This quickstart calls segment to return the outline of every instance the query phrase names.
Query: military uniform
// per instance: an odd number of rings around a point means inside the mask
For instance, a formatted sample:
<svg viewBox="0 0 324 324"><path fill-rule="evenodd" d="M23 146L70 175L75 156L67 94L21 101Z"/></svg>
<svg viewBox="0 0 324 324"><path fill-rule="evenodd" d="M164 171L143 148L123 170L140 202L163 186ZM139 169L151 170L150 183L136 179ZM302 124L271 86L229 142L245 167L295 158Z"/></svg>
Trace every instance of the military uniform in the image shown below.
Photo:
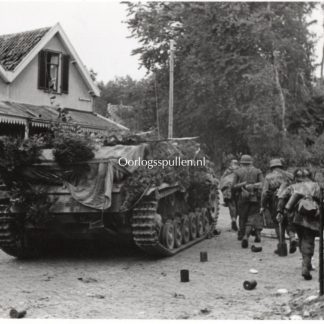
<svg viewBox="0 0 324 324"><path fill-rule="evenodd" d="M312 269L311 260L314 253L315 241L315 237L319 234L320 218L319 210L320 192L320 186L309 178L304 176L301 181L291 185L284 190L279 196L278 209L278 213L282 214L285 210L292 219L293 224L295 225L297 234L299 239L299 248L303 258L302 265L302 276L307 280L313 279L309 271Z"/></svg>
<svg viewBox="0 0 324 324"><path fill-rule="evenodd" d="M292 183L293 175L281 169L282 167L282 163L280 159L272 159L270 163L271 172L266 175L263 185L261 197L261 213L266 209L270 211L272 222L273 222L278 239L279 239L279 225L276 219L277 212L278 194L288 186ZM293 225L286 218L283 223L283 236L286 231L290 239L290 253L294 253L296 251L297 243L295 237L295 233Z"/></svg>
<svg viewBox="0 0 324 324"><path fill-rule="evenodd" d="M234 176L233 189L239 193L238 205L239 223L239 230L238 239L242 239L242 247L244 248L248 247L248 240L252 230L254 228L256 232L256 242L260 242L261 238L260 234L263 227L263 222L260 213L260 204L261 188L263 180L263 176L261 170L256 168L252 165L252 158L247 155L243 155L240 162L242 166L234 172Z"/></svg>
<svg viewBox="0 0 324 324"><path fill-rule="evenodd" d="M233 190L232 189L234 178L234 171L238 168L238 164L236 167L237 160L233 160L231 166L225 170L220 182L220 188L222 192L223 196L224 203L229 209L229 211L232 223L231 224L233 230L237 231L237 223L236 225L237 217L237 196Z"/></svg>

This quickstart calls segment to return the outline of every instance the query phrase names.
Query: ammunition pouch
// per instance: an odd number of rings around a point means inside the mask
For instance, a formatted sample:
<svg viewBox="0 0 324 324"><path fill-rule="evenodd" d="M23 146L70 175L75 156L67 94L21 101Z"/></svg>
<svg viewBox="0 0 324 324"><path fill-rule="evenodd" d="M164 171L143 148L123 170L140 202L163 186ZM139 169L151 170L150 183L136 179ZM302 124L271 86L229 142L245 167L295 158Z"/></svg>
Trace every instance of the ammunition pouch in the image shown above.
<svg viewBox="0 0 324 324"><path fill-rule="evenodd" d="M259 202L258 191L254 189L255 190L250 191L244 188L242 188L241 191L241 199L244 201L255 202Z"/></svg>

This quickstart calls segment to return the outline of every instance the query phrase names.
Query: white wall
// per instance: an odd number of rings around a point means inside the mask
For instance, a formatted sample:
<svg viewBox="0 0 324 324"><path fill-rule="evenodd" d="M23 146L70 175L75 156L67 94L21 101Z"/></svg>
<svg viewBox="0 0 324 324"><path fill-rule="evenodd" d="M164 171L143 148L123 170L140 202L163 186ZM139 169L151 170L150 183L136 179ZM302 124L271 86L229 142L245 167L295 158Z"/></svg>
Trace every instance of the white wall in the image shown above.
<svg viewBox="0 0 324 324"><path fill-rule="evenodd" d="M0 77L0 100L4 100L3 101L8 99L8 88L7 84L4 83Z"/></svg>
<svg viewBox="0 0 324 324"><path fill-rule="evenodd" d="M51 104L50 98L52 95L43 90L39 90L37 85L38 83L38 57L35 57L14 81L10 86L9 98L1 100L6 100L37 105L45 105L50 106ZM52 106L60 105L64 108L70 108L87 111L92 111L93 101L92 97L88 92L89 90L76 67L71 61L74 61L71 57L69 72L69 94L55 94L56 98ZM54 36L44 48L51 50L58 51L64 54L67 54L66 50L60 40L58 36ZM3 86L0 82L0 99L3 92ZM80 99L88 99L91 101L82 101Z"/></svg>

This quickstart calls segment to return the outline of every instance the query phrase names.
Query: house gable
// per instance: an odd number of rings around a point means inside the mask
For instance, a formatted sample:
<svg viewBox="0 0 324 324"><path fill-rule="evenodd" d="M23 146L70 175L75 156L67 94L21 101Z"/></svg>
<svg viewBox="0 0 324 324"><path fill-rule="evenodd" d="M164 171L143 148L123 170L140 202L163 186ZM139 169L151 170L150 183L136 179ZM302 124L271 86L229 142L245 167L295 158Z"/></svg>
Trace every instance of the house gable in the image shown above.
<svg viewBox="0 0 324 324"><path fill-rule="evenodd" d="M8 100L16 102L25 103L36 105L58 106L66 108L72 108L85 111L92 111L93 105L93 96L89 93L89 89L83 78L81 77L80 72L75 63L69 62L69 89L67 94L63 93L51 93L38 88L38 83L39 61L38 55L32 59L26 67L15 79L10 85L6 85L10 87L10 98ZM57 33L41 50L59 53L64 55L69 53L58 34Z"/></svg>

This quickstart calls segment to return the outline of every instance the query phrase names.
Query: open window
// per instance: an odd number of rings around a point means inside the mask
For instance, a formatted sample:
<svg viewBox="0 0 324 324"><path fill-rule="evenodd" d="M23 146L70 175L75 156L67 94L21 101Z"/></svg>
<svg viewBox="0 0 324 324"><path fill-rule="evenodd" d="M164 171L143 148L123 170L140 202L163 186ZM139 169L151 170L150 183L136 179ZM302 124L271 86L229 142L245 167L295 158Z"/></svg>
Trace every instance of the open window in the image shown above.
<svg viewBox="0 0 324 324"><path fill-rule="evenodd" d="M57 52L44 50L39 53L39 59L38 82L38 88L56 93L68 93L69 81L69 65L70 59L69 55L65 55Z"/></svg>

